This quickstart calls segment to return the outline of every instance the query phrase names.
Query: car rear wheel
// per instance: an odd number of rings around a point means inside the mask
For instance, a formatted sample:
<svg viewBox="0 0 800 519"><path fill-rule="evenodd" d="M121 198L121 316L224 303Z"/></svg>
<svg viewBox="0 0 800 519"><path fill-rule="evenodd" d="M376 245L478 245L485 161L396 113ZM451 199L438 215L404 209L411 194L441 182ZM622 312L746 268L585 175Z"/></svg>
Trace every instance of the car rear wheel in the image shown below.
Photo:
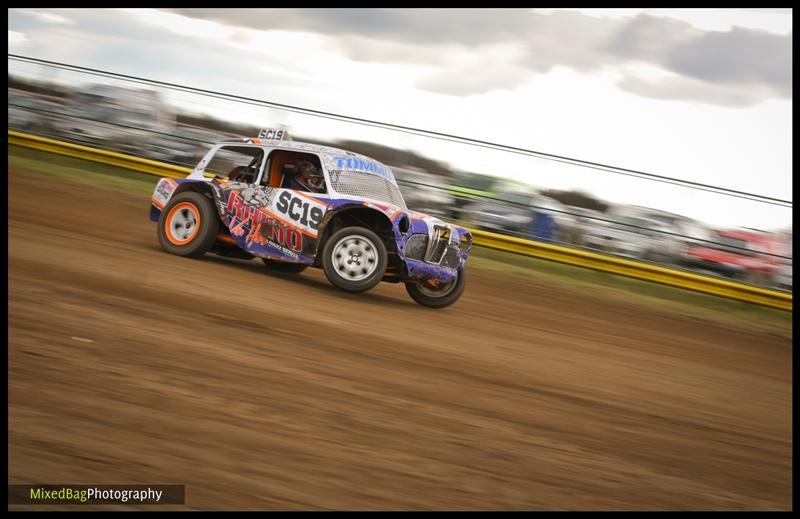
<svg viewBox="0 0 800 519"><path fill-rule="evenodd" d="M456 302L462 295L465 287L466 279L465 271L461 267L457 273L456 279L448 283L439 283L434 286L427 282L413 283L415 282L406 282L406 289L410 296L418 303L424 306L432 308L443 308Z"/></svg>
<svg viewBox="0 0 800 519"><path fill-rule="evenodd" d="M305 264L293 263L285 262L263 258L262 261L269 271L284 273L298 274L305 270L309 266Z"/></svg>
<svg viewBox="0 0 800 519"><path fill-rule="evenodd" d="M385 245L379 236L372 231L363 227L354 226L341 229L333 234L327 241L324 247L322 262L324 271L329 281L335 286L349 292L362 292L371 289L381 281L385 273L387 264L387 253Z"/></svg>
<svg viewBox="0 0 800 519"><path fill-rule="evenodd" d="M220 228L220 221L212 202L202 194L197 192L186 192L174 196L161 213L158 223L158 238L163 249L172 254L187 257L200 257L213 247Z"/></svg>

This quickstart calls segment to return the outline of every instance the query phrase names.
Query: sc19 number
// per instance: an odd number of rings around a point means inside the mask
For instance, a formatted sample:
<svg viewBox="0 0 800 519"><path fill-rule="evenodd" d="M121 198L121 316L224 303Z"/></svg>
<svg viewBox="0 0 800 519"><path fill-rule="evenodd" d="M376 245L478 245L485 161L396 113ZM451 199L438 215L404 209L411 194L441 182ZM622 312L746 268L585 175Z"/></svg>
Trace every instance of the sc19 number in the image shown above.
<svg viewBox="0 0 800 519"><path fill-rule="evenodd" d="M271 129L269 130L261 130L259 133L259 138L270 140L282 140L284 137L284 130L277 130Z"/></svg>
<svg viewBox="0 0 800 519"><path fill-rule="evenodd" d="M277 210L286 215L294 221L299 223L304 226L307 226L316 231L323 215L323 210L318 207L313 207L309 202L297 197L293 197L289 191L283 191L279 196L276 206Z"/></svg>

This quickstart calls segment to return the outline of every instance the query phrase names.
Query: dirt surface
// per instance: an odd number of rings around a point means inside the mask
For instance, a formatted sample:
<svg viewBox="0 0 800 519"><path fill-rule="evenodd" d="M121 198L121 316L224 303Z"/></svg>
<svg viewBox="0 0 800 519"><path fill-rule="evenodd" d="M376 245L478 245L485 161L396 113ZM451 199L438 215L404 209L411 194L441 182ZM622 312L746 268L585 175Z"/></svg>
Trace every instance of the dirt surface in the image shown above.
<svg viewBox="0 0 800 519"><path fill-rule="evenodd" d="M455 306L439 311L417 306L400 285L383 284L369 293L351 296L332 288L318 269L297 276L266 273L260 262L207 257L195 261L168 255L157 244L155 224L148 221L148 198L116 190L91 188L26 171L9 172L9 483L186 484L187 509L685 509L791 509L791 340L789 331L740 329L586 295L551 285L470 271L465 295Z"/></svg>

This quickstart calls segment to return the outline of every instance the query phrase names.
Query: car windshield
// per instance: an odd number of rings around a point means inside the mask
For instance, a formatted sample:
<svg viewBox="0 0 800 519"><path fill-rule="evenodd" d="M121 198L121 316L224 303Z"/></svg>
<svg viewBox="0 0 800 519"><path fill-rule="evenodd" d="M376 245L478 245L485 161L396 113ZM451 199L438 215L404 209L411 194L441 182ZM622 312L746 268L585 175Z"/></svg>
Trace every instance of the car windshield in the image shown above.
<svg viewBox="0 0 800 519"><path fill-rule="evenodd" d="M331 186L337 193L364 198L395 205L404 209L408 209L398 187L388 179L375 174L361 171L343 169L330 171Z"/></svg>

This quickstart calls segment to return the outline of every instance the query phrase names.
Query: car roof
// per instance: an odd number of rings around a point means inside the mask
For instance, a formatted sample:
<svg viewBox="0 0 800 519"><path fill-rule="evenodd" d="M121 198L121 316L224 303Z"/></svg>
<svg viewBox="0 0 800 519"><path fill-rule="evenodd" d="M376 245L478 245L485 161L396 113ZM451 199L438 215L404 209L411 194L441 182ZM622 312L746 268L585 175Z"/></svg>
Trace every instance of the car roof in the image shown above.
<svg viewBox="0 0 800 519"><path fill-rule="evenodd" d="M327 146L303 142L282 140L273 140L254 138L240 138L236 139L225 139L217 144L253 144L267 146L275 148L296 151L307 151L316 153L339 154L343 154L365 158L368 158L355 153Z"/></svg>

